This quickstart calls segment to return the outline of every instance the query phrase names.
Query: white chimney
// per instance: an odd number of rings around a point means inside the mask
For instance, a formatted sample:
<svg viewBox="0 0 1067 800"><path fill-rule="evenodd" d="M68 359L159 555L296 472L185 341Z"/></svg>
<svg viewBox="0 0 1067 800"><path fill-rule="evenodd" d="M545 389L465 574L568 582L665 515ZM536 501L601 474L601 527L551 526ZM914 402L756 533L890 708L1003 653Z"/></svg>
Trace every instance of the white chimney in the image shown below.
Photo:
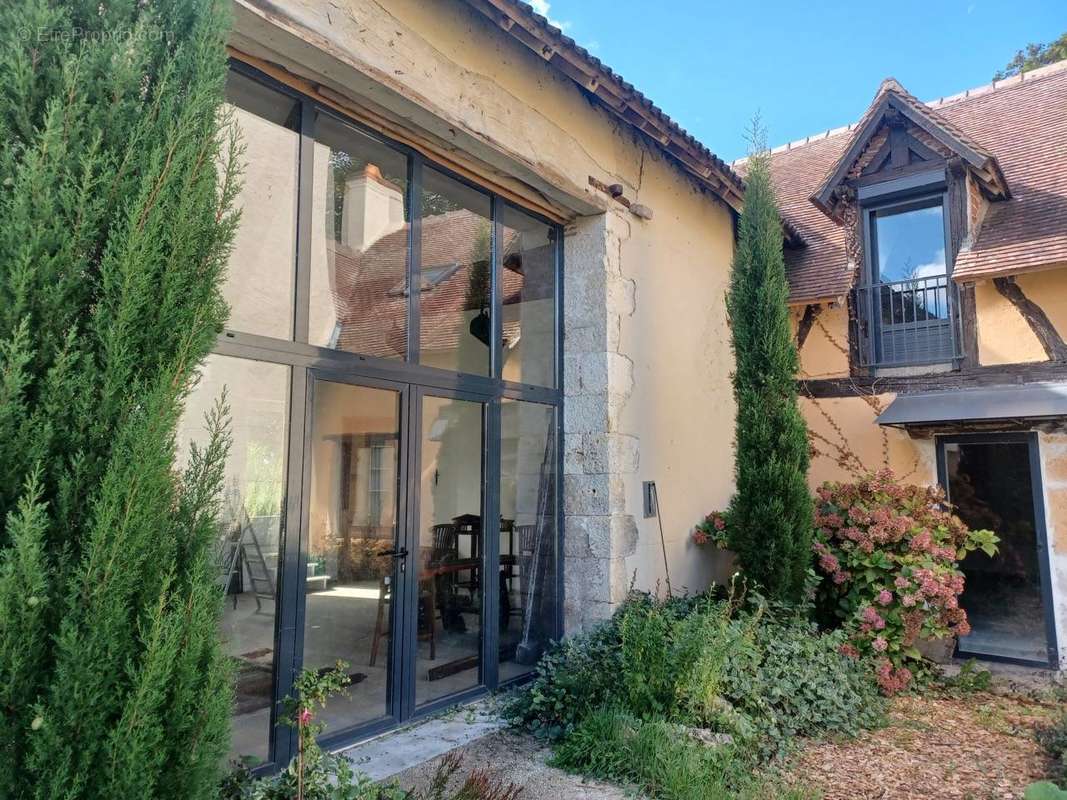
<svg viewBox="0 0 1067 800"><path fill-rule="evenodd" d="M346 181L341 223L342 242L354 250L362 251L384 236L404 227L404 203L401 189L384 178L376 165L368 163L363 170Z"/></svg>

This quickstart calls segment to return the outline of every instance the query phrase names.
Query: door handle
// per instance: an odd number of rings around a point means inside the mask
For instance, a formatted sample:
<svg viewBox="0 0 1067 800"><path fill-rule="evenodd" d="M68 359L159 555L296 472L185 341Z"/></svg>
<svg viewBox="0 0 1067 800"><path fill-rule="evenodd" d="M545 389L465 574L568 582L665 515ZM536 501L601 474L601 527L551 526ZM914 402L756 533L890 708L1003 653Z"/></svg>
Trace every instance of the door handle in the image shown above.
<svg viewBox="0 0 1067 800"><path fill-rule="evenodd" d="M381 552L381 556L390 556L396 559L406 558L409 554L408 548L400 548L399 550L395 549Z"/></svg>

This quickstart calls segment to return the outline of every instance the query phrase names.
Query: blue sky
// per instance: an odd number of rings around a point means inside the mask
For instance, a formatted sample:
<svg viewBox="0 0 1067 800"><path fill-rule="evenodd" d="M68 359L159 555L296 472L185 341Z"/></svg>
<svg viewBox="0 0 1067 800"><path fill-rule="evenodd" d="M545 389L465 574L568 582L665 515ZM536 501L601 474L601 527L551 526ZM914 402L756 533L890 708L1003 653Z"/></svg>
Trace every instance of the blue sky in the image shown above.
<svg viewBox="0 0 1067 800"><path fill-rule="evenodd" d="M864 112L883 77L892 76L923 101L984 84L1026 43L1051 41L1067 30L1067 0L901 0L869 3L838 0L660 0L659 4L634 0L536 0L531 4L649 97L667 113L721 157L729 161L746 153L745 129L754 112L760 111L772 146L855 121Z"/></svg>

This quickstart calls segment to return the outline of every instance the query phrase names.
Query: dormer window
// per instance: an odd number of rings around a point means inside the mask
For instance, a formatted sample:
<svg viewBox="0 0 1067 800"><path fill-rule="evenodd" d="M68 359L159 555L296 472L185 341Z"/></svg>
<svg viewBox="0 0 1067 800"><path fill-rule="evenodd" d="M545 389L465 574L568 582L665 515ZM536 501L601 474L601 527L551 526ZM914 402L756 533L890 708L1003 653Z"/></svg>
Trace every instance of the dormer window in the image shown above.
<svg viewBox="0 0 1067 800"><path fill-rule="evenodd" d="M953 265L968 227L968 187L975 189L988 201L1009 199L1010 193L995 157L934 109L916 100L893 79L887 79L836 161L809 199L815 206L848 231L846 241L856 280L852 294L853 323L850 332L855 367L870 369L960 364L963 356L957 286L952 279Z"/></svg>
<svg viewBox="0 0 1067 800"><path fill-rule="evenodd" d="M866 187L860 192L866 247L864 278L856 290L857 315L860 328L860 357L865 365L883 367L949 363L959 356L959 341L954 323L956 312L954 288L949 278L948 239L945 210L944 170L932 172L925 180L913 178L909 183L920 183L921 189L901 192L898 182L891 181Z"/></svg>

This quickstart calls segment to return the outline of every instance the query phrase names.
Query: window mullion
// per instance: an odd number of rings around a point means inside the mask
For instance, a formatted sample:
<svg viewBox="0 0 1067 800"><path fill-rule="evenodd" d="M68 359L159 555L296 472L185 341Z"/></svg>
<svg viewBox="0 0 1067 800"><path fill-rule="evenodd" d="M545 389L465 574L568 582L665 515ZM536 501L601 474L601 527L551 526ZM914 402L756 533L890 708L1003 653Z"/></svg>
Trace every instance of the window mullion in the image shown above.
<svg viewBox="0 0 1067 800"><path fill-rule="evenodd" d="M408 186L409 196L408 202L410 221L409 225L407 271L407 311L408 315L407 336L407 361L412 364L419 364L421 325L420 300L421 283L419 278L421 267L422 167L422 160L417 156L410 156L408 164L409 174Z"/></svg>
<svg viewBox="0 0 1067 800"><path fill-rule="evenodd" d="M312 102L304 101L301 106L298 187L296 277L294 325L294 340L305 344L309 337L311 250L313 233L312 226L312 214L314 189L315 111Z"/></svg>

